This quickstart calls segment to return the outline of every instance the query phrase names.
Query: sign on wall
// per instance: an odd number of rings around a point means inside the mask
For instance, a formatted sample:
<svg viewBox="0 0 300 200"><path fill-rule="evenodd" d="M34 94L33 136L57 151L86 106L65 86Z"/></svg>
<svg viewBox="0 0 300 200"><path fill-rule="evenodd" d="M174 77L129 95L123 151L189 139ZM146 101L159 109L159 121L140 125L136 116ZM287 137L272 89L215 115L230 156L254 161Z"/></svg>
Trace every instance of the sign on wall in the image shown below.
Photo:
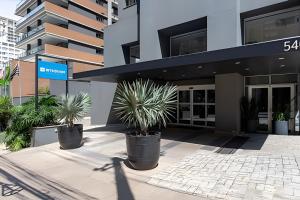
<svg viewBox="0 0 300 200"><path fill-rule="evenodd" d="M65 64L56 63L52 62L44 61L38 61L38 78L50 79L57 80L68 80L68 66Z"/></svg>

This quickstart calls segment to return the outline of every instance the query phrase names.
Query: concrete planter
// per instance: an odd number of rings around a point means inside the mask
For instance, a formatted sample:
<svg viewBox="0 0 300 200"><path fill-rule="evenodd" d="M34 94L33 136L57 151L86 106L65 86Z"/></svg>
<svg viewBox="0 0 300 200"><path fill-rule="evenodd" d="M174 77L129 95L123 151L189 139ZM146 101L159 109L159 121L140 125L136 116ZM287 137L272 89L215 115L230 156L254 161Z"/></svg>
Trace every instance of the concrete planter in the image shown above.
<svg viewBox="0 0 300 200"><path fill-rule="evenodd" d="M288 121L275 121L273 122L274 128L274 133L280 135L288 135L288 131L289 129L288 125Z"/></svg>
<svg viewBox="0 0 300 200"><path fill-rule="evenodd" d="M31 147L36 147L53 143L58 142L58 138L57 129L58 126L48 126L46 127L37 127L33 129L31 139Z"/></svg>

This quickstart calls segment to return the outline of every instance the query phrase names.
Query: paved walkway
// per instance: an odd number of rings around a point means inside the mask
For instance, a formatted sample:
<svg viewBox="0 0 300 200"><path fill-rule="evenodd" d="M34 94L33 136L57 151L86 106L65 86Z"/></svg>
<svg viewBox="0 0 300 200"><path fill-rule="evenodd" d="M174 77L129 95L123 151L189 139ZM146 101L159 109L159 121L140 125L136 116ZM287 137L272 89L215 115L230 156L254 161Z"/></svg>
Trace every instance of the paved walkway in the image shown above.
<svg viewBox="0 0 300 200"><path fill-rule="evenodd" d="M124 163L126 156L125 134L118 128L98 128L85 131L84 136L85 145L81 148L67 151L60 150L57 143L40 147L26 149L20 152L0 154L0 187L2 191L0 199L19 199L23 200L32 199L60 199L65 200L82 199L125 200L182 199L186 200L213 199L300 199L300 178L299 169L300 137L294 136L289 137L283 136L251 135L250 139L240 148L232 154L222 154L216 153L226 143L231 140L231 136L222 135L209 133L201 130L194 130L172 129L163 134L161 142L161 156L159 165L156 169L147 171L138 171L128 168Z"/></svg>
<svg viewBox="0 0 300 200"><path fill-rule="evenodd" d="M218 198L223 199L300 199L300 158L293 155L226 155L208 152L198 151L198 152L188 156L178 163L154 176L148 183L173 190L196 195L207 198L216 199Z"/></svg>

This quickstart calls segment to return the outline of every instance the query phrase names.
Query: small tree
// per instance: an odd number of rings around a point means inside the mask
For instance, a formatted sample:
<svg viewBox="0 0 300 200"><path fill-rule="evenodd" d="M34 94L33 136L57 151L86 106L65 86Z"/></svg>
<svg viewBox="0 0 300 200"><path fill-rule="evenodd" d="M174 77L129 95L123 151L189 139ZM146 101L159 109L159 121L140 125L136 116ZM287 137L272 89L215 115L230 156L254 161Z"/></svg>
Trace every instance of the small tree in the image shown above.
<svg viewBox="0 0 300 200"><path fill-rule="evenodd" d="M60 105L58 109L59 109L59 116L60 120L63 120L65 124L69 127L74 127L74 121L82 119L87 114L90 109L91 104L91 100L89 96L88 95L83 93L78 93L80 94L73 96L75 95L62 96Z"/></svg>
<svg viewBox="0 0 300 200"><path fill-rule="evenodd" d="M114 110L123 123L131 127L135 128L138 135L148 135L150 128L157 125L165 127L172 113L176 108L176 99L177 91L176 87L169 84L161 85L156 84L150 81L137 80L132 83L124 82L119 85L117 89L114 104Z"/></svg>

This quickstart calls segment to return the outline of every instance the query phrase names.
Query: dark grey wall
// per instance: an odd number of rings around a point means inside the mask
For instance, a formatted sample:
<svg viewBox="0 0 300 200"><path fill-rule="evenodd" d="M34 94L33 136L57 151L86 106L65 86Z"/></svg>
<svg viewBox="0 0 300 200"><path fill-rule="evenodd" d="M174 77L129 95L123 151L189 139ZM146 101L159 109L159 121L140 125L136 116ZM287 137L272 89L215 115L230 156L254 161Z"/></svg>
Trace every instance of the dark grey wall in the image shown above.
<svg viewBox="0 0 300 200"><path fill-rule="evenodd" d="M68 46L68 48L84 52L94 54L96 54L96 49L91 47L84 46L80 44L75 43L71 41L69 41Z"/></svg>
<svg viewBox="0 0 300 200"><path fill-rule="evenodd" d="M71 30L87 35L91 36L96 37L96 32L80 26L70 23L69 22L68 28Z"/></svg>
<svg viewBox="0 0 300 200"><path fill-rule="evenodd" d="M241 123L240 116L240 100L244 93L244 81L243 77L239 74L225 74L221 75L216 75L215 78L216 105L216 132L232 133L236 134L240 132L240 127Z"/></svg>

